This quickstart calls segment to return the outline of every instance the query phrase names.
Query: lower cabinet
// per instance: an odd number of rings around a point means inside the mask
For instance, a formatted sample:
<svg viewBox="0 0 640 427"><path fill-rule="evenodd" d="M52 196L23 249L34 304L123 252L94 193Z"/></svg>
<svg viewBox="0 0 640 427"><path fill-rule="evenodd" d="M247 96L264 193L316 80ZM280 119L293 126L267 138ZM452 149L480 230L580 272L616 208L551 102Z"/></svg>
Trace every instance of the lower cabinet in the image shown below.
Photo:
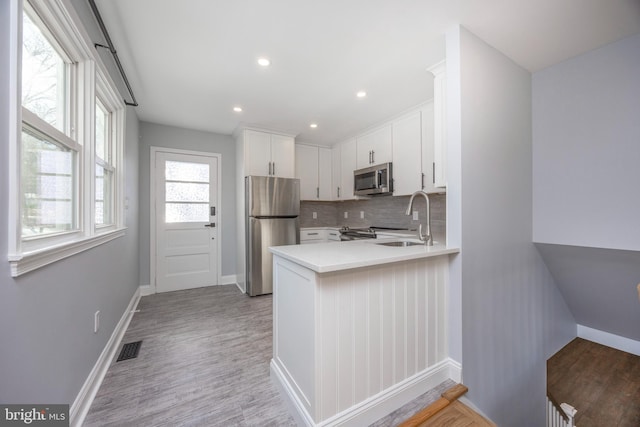
<svg viewBox="0 0 640 427"><path fill-rule="evenodd" d="M332 241L340 241L340 232L335 228L302 228L300 231L300 244L322 243Z"/></svg>

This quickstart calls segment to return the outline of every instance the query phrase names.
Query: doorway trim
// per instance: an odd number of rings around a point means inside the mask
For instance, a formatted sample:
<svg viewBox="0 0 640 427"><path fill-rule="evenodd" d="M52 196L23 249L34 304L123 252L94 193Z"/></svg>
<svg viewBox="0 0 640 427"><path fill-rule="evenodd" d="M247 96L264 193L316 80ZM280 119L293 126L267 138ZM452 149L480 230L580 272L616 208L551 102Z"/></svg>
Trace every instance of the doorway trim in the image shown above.
<svg viewBox="0 0 640 427"><path fill-rule="evenodd" d="M216 240L217 284L222 285L221 247L223 216L221 175L222 163L222 154L218 153L205 152L152 146L150 148L149 174L150 182L149 219L150 245L149 249L150 261L150 294L157 294L156 279L156 230L156 182L155 178L156 170L156 157L157 153L181 154L216 158L218 163L216 180L217 182L217 188L216 192L218 196L217 204L218 208L217 222L220 232L220 236Z"/></svg>

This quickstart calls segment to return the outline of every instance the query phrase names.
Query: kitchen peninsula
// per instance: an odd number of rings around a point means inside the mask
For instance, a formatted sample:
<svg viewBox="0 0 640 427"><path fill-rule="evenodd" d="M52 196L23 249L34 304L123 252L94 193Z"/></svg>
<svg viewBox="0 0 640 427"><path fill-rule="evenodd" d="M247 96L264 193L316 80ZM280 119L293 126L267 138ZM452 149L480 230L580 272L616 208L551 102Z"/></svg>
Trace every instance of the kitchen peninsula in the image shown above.
<svg viewBox="0 0 640 427"><path fill-rule="evenodd" d="M448 331L447 320L449 255L457 253L458 249L436 243L428 248L415 239L388 238L363 241L339 242L273 247L274 261L274 309L272 374L295 409L298 420L307 425L368 425L448 378L460 381L460 365L448 358ZM413 246L387 246L379 243L400 242L414 242Z"/></svg>

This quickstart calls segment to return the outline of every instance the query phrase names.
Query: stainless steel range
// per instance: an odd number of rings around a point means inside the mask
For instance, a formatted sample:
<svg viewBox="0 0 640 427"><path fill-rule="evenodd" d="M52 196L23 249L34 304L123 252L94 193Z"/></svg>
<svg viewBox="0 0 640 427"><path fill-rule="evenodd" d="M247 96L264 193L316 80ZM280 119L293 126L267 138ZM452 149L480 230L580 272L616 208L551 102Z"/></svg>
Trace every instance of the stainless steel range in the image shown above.
<svg viewBox="0 0 640 427"><path fill-rule="evenodd" d="M345 226L340 229L340 241L347 241L367 239L375 239L376 237L375 230L368 228L352 228Z"/></svg>
<svg viewBox="0 0 640 427"><path fill-rule="evenodd" d="M347 226L343 226L340 230L341 235L340 237L341 241L361 240L366 239L373 239L377 238L376 231L397 231L408 230L403 228L391 227L379 227L357 228L351 228Z"/></svg>

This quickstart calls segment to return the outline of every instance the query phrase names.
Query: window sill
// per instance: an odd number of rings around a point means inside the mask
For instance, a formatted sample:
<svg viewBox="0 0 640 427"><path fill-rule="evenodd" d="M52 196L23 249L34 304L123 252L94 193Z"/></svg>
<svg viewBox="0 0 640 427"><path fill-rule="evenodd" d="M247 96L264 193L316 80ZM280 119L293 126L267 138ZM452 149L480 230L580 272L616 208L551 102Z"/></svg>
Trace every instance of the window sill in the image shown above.
<svg viewBox="0 0 640 427"><path fill-rule="evenodd" d="M93 236L52 246L45 248L19 254L9 255L8 258L10 264L12 277L16 277L60 260L85 251L98 246L125 235L126 226Z"/></svg>

